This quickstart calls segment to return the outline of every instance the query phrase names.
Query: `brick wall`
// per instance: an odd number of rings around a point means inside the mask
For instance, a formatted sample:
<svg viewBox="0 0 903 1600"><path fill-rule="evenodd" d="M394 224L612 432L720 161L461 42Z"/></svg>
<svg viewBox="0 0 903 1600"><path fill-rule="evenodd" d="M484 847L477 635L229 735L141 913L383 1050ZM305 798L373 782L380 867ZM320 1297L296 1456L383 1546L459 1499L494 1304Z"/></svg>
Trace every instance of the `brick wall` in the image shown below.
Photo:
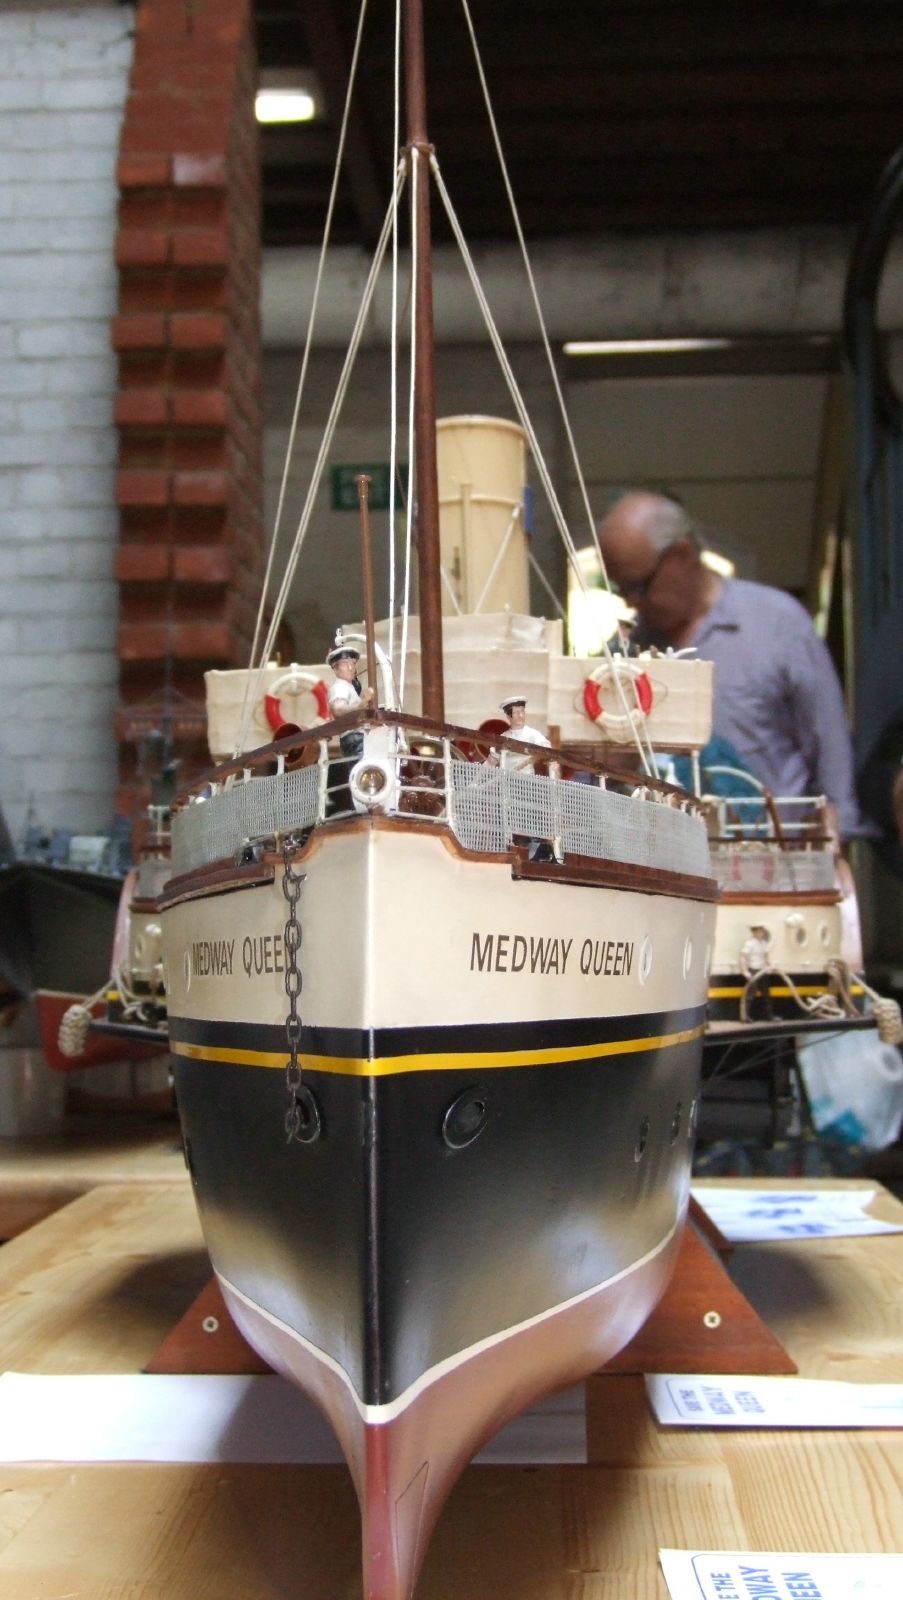
<svg viewBox="0 0 903 1600"><path fill-rule="evenodd" d="M43 826L92 830L107 825L112 815L116 775L112 728L116 698L115 472L116 436L112 417L116 372L108 334L117 292L111 245L115 224L117 148L132 52L133 7L104 0L60 6L0 0L0 595L0 800L14 839L20 839L30 798Z"/></svg>
<svg viewBox="0 0 903 1600"><path fill-rule="evenodd" d="M140 746L148 727L166 725L175 736L176 752L187 766L207 765L203 711L203 670L245 663L253 627L262 560L262 428L259 311L259 159L253 104L256 73L250 0L142 0L118 171L121 194L116 250L120 299L112 334L120 365L116 415L120 440L116 498L121 522L116 572L120 583L120 810L133 810L141 791Z"/></svg>

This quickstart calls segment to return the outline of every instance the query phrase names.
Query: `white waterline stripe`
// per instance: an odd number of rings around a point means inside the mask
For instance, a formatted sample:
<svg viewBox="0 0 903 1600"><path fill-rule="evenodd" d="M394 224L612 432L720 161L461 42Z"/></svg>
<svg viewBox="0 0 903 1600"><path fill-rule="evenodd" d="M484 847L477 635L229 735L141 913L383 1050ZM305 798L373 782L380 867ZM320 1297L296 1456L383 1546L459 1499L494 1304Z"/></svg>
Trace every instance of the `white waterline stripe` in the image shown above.
<svg viewBox="0 0 903 1600"><path fill-rule="evenodd" d="M363 1421L372 1425L386 1424L401 1415L421 1393L448 1374L485 1351L533 1327L537 1326L609 1289L655 1259L673 1239L678 1228L677 1222L654 1248L610 1278L547 1310L486 1338L431 1367L393 1401L387 1404L374 1406L362 1403L347 1372L330 1356L272 1313L257 1304L217 1271L217 1277L230 1294L302 1347L331 1371L345 1384Z"/></svg>

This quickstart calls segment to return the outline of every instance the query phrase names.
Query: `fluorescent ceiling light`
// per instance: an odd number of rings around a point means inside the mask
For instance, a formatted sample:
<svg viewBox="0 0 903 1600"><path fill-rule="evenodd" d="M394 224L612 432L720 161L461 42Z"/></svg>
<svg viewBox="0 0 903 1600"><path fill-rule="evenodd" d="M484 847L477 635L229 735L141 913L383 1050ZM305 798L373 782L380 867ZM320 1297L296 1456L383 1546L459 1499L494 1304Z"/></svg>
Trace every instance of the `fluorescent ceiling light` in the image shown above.
<svg viewBox="0 0 903 1600"><path fill-rule="evenodd" d="M734 341L726 338L660 338L656 339L640 339L589 341L569 341L564 344L564 354L571 356L583 356L670 353L728 348Z"/></svg>
<svg viewBox="0 0 903 1600"><path fill-rule="evenodd" d="M310 122L317 116L317 106L314 96L309 90L295 87L269 87L258 90L255 100L255 113L257 121L264 124Z"/></svg>

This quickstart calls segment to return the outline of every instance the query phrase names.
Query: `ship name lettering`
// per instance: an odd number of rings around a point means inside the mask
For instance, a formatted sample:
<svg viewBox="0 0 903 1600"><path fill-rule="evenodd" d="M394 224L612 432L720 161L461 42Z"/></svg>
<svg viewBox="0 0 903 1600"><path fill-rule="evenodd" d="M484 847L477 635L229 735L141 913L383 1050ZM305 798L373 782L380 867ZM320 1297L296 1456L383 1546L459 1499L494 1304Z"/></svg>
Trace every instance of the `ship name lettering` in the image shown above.
<svg viewBox="0 0 903 1600"><path fill-rule="evenodd" d="M191 945L191 969L197 977L232 975L235 940L194 940Z"/></svg>
<svg viewBox="0 0 903 1600"><path fill-rule="evenodd" d="M280 933L257 936L245 936L242 945L242 964L247 977L251 977L252 973L258 976L284 972L284 948L283 935Z"/></svg>
<svg viewBox="0 0 903 1600"><path fill-rule="evenodd" d="M580 953L580 970L583 975L630 976L634 955L634 946L632 941L620 940L604 940L587 938L583 942Z"/></svg>
<svg viewBox="0 0 903 1600"><path fill-rule="evenodd" d="M528 969L534 975L565 974L573 940L557 936L540 937L501 933L488 933L482 936L475 930L472 935L470 970L519 973Z"/></svg>
<svg viewBox="0 0 903 1600"><path fill-rule="evenodd" d="M768 1569L745 1566L741 1563L739 1570L744 1589L753 1600L775 1600L779 1595L780 1591L774 1578Z"/></svg>

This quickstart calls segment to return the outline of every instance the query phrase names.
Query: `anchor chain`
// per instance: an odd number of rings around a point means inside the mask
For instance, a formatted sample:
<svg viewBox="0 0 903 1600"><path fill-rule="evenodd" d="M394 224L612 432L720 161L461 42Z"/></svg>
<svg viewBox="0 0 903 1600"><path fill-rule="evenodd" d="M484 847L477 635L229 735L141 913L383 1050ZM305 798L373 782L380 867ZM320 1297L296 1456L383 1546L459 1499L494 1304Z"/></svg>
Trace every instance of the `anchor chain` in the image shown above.
<svg viewBox="0 0 903 1600"><path fill-rule="evenodd" d="M289 1003L285 1026L289 1050L289 1059L285 1072L286 1084L289 1096L289 1106L285 1118L285 1131L289 1143L300 1137L304 1118L302 1107L302 1071L299 1061L301 1026L298 1004L302 986L302 979L298 960L302 936L298 907L305 874L296 870L292 862L289 841L283 845L283 872L282 889L289 908L283 936L286 955L286 966L284 984Z"/></svg>

